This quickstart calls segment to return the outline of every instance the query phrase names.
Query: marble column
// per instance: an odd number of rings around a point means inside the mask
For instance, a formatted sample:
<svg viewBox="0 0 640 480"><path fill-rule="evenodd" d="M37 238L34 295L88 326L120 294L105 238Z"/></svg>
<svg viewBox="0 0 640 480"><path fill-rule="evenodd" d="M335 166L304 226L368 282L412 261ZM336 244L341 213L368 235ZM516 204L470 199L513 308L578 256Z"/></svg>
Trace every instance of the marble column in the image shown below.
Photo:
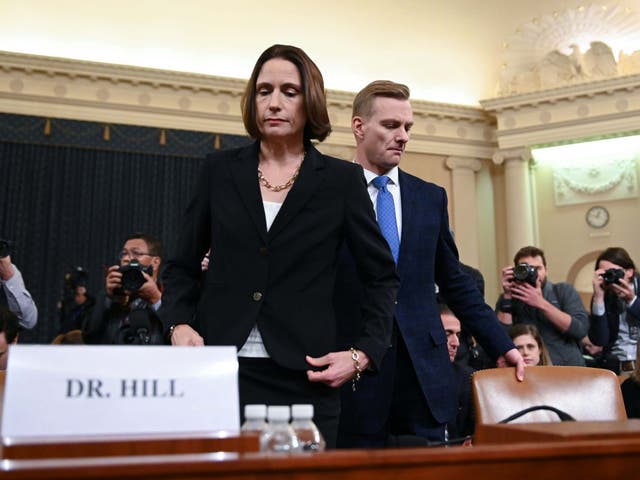
<svg viewBox="0 0 640 480"><path fill-rule="evenodd" d="M535 245L535 235L529 163L531 159L531 152L529 148L500 149L492 156L495 164L504 166L505 176L505 205L506 215L507 257L511 258L522 246Z"/></svg>
<svg viewBox="0 0 640 480"><path fill-rule="evenodd" d="M473 158L452 156L447 158L446 165L452 172L452 197L451 201L453 217L451 224L455 234L455 239L459 250L461 262L478 268L480 264L479 249L477 204L476 183L476 173L482 168L482 161Z"/></svg>

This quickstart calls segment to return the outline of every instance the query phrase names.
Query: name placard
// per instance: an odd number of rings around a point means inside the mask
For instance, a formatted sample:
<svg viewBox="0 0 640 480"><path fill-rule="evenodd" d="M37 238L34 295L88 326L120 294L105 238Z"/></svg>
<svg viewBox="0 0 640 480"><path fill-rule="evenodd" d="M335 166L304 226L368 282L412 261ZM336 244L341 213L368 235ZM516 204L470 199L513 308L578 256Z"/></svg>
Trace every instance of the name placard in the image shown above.
<svg viewBox="0 0 640 480"><path fill-rule="evenodd" d="M196 432L227 432L233 434L239 432L239 401L237 377L238 365L235 347L108 346L50 345L13 345L9 354L2 419L2 437L15 441L21 438L53 437L75 435L168 434Z"/></svg>

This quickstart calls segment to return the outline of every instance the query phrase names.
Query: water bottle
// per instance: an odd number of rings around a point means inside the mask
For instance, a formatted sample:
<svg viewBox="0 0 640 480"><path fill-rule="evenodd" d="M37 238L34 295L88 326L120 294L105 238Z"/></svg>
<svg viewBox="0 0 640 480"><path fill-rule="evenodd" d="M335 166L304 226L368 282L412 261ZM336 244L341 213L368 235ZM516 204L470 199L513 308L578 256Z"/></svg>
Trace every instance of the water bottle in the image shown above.
<svg viewBox="0 0 640 480"><path fill-rule="evenodd" d="M244 408L244 414L245 420L241 428L241 435L252 434L257 434L260 439L260 450L263 451L262 438L267 429L267 424L266 420L267 412L267 407L263 404L247 404Z"/></svg>
<svg viewBox="0 0 640 480"><path fill-rule="evenodd" d="M261 443L264 447L264 451L275 452L282 452L286 453L298 451L299 447L298 440L294 431L289 424L290 416L290 406L269 406L267 410L268 426L263 436L263 440Z"/></svg>
<svg viewBox="0 0 640 480"><path fill-rule="evenodd" d="M319 430L313 421L314 409L313 405L309 404L296 404L292 406L292 419L291 426L296 434L299 444L300 451L324 451L326 443Z"/></svg>

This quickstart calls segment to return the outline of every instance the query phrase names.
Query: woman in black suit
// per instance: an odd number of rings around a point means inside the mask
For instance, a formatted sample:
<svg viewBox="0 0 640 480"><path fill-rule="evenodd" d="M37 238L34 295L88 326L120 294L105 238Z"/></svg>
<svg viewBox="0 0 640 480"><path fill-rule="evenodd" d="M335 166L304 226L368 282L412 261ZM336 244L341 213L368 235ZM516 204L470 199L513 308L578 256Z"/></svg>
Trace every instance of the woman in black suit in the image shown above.
<svg viewBox="0 0 640 480"><path fill-rule="evenodd" d="M364 369L376 370L389 343L398 280L392 255L377 225L360 166L320 154L310 140L323 141L331 131L323 82L319 69L300 48L276 44L265 51L257 61L242 99L243 124L255 142L249 146L213 154L205 161L194 197L188 205L177 248L168 262L164 274L163 306L160 312L172 345L236 345L239 351L240 406L252 403L280 404L311 403L315 405L315 419L330 446L334 445L339 409L339 386L351 379L355 382ZM336 351L335 318L332 302L338 249L345 240L356 259L361 276L367 287L361 308L368 321L350 351ZM210 248L210 261L204 281L201 275L201 259Z"/></svg>

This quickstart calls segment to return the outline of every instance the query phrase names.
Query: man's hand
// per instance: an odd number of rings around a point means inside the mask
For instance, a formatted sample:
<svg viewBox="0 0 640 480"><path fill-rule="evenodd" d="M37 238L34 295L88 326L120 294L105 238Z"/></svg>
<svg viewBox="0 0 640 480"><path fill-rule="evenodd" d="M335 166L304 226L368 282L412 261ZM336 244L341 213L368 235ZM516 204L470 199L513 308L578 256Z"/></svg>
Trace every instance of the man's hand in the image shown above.
<svg viewBox="0 0 640 480"><path fill-rule="evenodd" d="M142 272L145 279L145 283L140 287L137 293L137 296L148 302L150 305L154 305L156 303L161 300L161 293L158 286L156 282L151 276L144 272Z"/></svg>
<svg viewBox="0 0 640 480"><path fill-rule="evenodd" d="M497 362L497 366L499 367L516 366L516 377L519 382L524 380L525 367L525 363L519 351L515 347L504 354L504 355L498 358Z"/></svg>
<svg viewBox="0 0 640 480"><path fill-rule="evenodd" d="M173 346L204 346L204 341L202 337L190 326L186 324L178 324L173 330L170 340Z"/></svg>
<svg viewBox="0 0 640 480"><path fill-rule="evenodd" d="M357 373L351 351L343 351L341 352L332 352L320 357L315 357L306 356L305 358L308 363L315 367L327 367L320 371L307 370L307 375L310 382L321 382L335 388L340 386L354 377ZM362 372L366 370L369 365L370 361L369 357L363 352L358 349L360 370Z"/></svg>
<svg viewBox="0 0 640 480"><path fill-rule="evenodd" d="M501 283L503 290L503 298L511 298L511 288L514 283L514 266L507 266L501 270Z"/></svg>
<svg viewBox="0 0 640 480"><path fill-rule="evenodd" d="M545 301L541 289L540 281L538 280L536 287L534 287L528 283L524 282L514 282L511 288L511 294L512 298L516 299L528 305L539 309L543 307Z"/></svg>
<svg viewBox="0 0 640 480"><path fill-rule="evenodd" d="M7 257L0 258L0 277L3 281L7 281L11 279L15 272L12 264L10 256L5 256Z"/></svg>
<svg viewBox="0 0 640 480"><path fill-rule="evenodd" d="M209 249L203 258L201 262L201 269L203 272L207 271L209 267L211 250Z"/></svg>
<svg viewBox="0 0 640 480"><path fill-rule="evenodd" d="M602 352L603 348L604 347L593 344L588 336L587 336L582 339L582 344L585 351L591 355L596 355Z"/></svg>
<svg viewBox="0 0 640 480"><path fill-rule="evenodd" d="M120 289L122 286L122 275L119 271L119 265L114 265L108 268L105 280L105 287L106 293L108 297L113 298L116 290Z"/></svg>

